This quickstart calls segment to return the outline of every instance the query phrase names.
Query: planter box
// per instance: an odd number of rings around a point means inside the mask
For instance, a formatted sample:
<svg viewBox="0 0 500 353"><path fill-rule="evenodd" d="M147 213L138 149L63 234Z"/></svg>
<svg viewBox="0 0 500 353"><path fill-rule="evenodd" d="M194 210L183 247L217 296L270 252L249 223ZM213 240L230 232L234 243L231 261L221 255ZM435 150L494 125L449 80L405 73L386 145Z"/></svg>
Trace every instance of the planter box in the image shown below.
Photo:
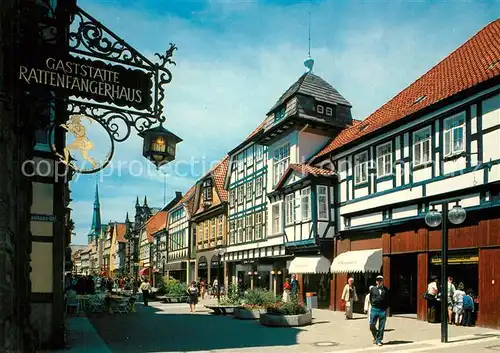
<svg viewBox="0 0 500 353"><path fill-rule="evenodd" d="M295 327L309 325L312 323L312 312L307 312L309 313L298 315L279 315L264 313L260 314L260 323L265 326L280 327Z"/></svg>
<svg viewBox="0 0 500 353"><path fill-rule="evenodd" d="M260 317L260 309L253 309L243 308L239 307L241 308L235 308L234 310L233 317L237 319L246 320L258 320Z"/></svg>

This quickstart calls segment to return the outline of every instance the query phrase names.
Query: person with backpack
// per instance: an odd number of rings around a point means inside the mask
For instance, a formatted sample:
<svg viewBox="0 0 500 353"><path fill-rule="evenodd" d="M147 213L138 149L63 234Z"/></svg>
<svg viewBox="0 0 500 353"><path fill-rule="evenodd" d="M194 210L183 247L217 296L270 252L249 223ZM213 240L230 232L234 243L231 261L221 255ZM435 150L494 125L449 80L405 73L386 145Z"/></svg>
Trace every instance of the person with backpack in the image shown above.
<svg viewBox="0 0 500 353"><path fill-rule="evenodd" d="M473 326L472 319L472 314L474 311L474 301L472 297L472 290L468 289L470 290L467 290L466 294L463 298L463 318L462 325L465 326Z"/></svg>

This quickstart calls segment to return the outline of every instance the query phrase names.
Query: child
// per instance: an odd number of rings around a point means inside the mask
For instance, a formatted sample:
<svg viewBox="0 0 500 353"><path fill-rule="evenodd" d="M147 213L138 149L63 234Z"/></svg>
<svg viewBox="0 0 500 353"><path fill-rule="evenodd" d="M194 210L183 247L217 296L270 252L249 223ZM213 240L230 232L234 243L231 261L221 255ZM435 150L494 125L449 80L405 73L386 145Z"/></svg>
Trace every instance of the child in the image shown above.
<svg viewBox="0 0 500 353"><path fill-rule="evenodd" d="M463 298L463 320L462 322L463 326L472 326L472 314L474 311L474 301L472 297L472 290L468 289L467 293Z"/></svg>

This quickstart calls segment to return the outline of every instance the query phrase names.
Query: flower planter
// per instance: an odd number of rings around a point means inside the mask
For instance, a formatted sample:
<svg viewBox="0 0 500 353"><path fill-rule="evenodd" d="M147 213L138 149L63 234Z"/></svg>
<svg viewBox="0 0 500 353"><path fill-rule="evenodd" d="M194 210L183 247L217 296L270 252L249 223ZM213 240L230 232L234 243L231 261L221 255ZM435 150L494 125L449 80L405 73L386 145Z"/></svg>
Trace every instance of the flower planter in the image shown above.
<svg viewBox="0 0 500 353"><path fill-rule="evenodd" d="M233 317L237 319L244 320L258 320L260 317L260 309L251 309L243 307L239 307L234 309Z"/></svg>
<svg viewBox="0 0 500 353"><path fill-rule="evenodd" d="M264 313L260 314L260 323L265 326L280 327L295 327L309 325L312 323L312 314L313 313L309 312L305 314L295 315L284 315Z"/></svg>

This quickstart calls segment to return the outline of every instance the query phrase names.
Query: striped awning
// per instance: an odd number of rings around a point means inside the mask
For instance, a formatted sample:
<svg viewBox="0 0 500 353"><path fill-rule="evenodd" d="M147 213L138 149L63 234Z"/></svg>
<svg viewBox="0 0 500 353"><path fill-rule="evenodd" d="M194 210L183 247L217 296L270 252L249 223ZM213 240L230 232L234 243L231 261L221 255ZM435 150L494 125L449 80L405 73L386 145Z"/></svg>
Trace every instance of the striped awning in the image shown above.
<svg viewBox="0 0 500 353"><path fill-rule="evenodd" d="M353 273L380 272L382 265L382 249L369 249L371 250L348 251L337 256L333 261L331 267L331 273Z"/></svg>

